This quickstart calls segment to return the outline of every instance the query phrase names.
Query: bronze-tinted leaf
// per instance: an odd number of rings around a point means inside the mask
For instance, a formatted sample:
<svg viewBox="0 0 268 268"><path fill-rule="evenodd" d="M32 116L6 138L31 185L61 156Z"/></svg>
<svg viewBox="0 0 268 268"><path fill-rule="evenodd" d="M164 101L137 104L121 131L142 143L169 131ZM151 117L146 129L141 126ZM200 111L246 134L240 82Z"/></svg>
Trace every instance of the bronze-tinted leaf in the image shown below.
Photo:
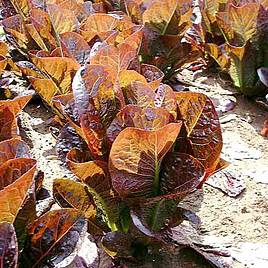
<svg viewBox="0 0 268 268"><path fill-rule="evenodd" d="M170 150L179 133L181 125L180 123L170 123L160 129L153 131L144 130L130 127L123 130L117 137L112 146L109 159L109 170L111 175L113 186L119 195L124 198L129 197L150 197L159 194L159 175L161 162L166 153Z"/></svg>
<svg viewBox="0 0 268 268"><path fill-rule="evenodd" d="M141 67L141 73L146 79L150 86L154 89L155 89L159 86L161 82L164 77L164 74L160 69L153 65L146 64L142 64Z"/></svg>
<svg viewBox="0 0 268 268"><path fill-rule="evenodd" d="M0 75L5 69L7 64L7 60L6 57L5 57L1 55L0 56Z"/></svg>
<svg viewBox="0 0 268 268"><path fill-rule="evenodd" d="M188 133L192 133L191 132L195 126L205 106L207 97L203 94L195 93L186 93L182 92L184 93L176 93L176 98L178 102L178 109L179 113L178 117L179 117L184 120L185 125Z"/></svg>
<svg viewBox="0 0 268 268"><path fill-rule="evenodd" d="M36 162L35 160L27 158L18 158L14 159L11 159L7 161L0 166L0 190L4 189L7 186L11 184L23 176L27 177L30 174L32 174L32 169Z"/></svg>
<svg viewBox="0 0 268 268"><path fill-rule="evenodd" d="M79 28L79 23L73 11L63 8L57 5L51 4L47 6L48 13L53 27L53 28L56 32L58 34L75 31Z"/></svg>
<svg viewBox="0 0 268 268"><path fill-rule="evenodd" d="M117 35L115 40L116 44L127 44L134 48L137 52L138 53L140 49L142 41L143 33L143 26L139 25L138 25L133 26L133 27L125 29Z"/></svg>
<svg viewBox="0 0 268 268"><path fill-rule="evenodd" d="M26 237L26 233L25 226L26 226L31 223L37 218L36 203L36 198L35 183L33 183L27 193L27 195L17 215L13 224L16 230L17 237L19 249L20 251L24 246L25 239Z"/></svg>
<svg viewBox="0 0 268 268"><path fill-rule="evenodd" d="M6 43L1 41L0 42L0 55L4 56L5 57L8 53L8 47Z"/></svg>
<svg viewBox="0 0 268 268"><path fill-rule="evenodd" d="M0 191L0 204L1 202L0 211L0 222L2 221L6 221L12 224L15 220L21 207L26 199L27 195L27 193L33 183L33 178L36 167L37 166L33 166L30 170L15 181Z"/></svg>
<svg viewBox="0 0 268 268"><path fill-rule="evenodd" d="M92 156L100 158L104 156L107 152L105 135L107 127L113 119L118 110L118 104L116 99L115 86L116 82L115 81L116 76L115 73L105 66L97 65L88 65L87 67L78 71L73 82L73 90L76 108L77 107L80 119L80 123L83 134L91 152Z"/></svg>
<svg viewBox="0 0 268 268"><path fill-rule="evenodd" d="M13 138L18 136L18 130L17 123L16 119L14 115L9 109L9 108L3 105L1 106L0 107L0 141L4 141L4 140Z"/></svg>
<svg viewBox="0 0 268 268"><path fill-rule="evenodd" d="M136 57L137 53L135 48L128 44L124 43L122 43L116 47L109 45L104 45L99 48L96 52L94 56L90 59L91 64L98 64L106 66L110 66L110 67L118 72L121 70L127 69L130 64L131 61Z"/></svg>
<svg viewBox="0 0 268 268"><path fill-rule="evenodd" d="M177 104L175 98L175 94L171 87L162 83L155 91L149 84L142 83L137 81L132 83L128 87L124 88L124 93L126 97L128 102L132 104L136 104L142 108L162 108L167 110L173 117L175 120L177 117Z"/></svg>
<svg viewBox="0 0 268 268"><path fill-rule="evenodd" d="M176 96L174 92L171 87L165 84L160 84L156 91L154 99L154 103L155 107L161 107L166 109L173 117L175 120L177 117L177 109Z"/></svg>
<svg viewBox="0 0 268 268"><path fill-rule="evenodd" d="M119 80L120 86L124 91L124 89L129 87L133 82L138 81L139 81L145 84L147 83L146 78L142 75L134 70L122 70L119 74Z"/></svg>
<svg viewBox="0 0 268 268"><path fill-rule="evenodd" d="M6 222L2 222L1 224L0 222L0 267L3 268L13 268L17 267L18 263L18 250L16 234L15 230L12 224L10 224Z"/></svg>
<svg viewBox="0 0 268 268"><path fill-rule="evenodd" d="M93 198L89 193L86 186L81 183L77 182L67 179L56 179L53 183L53 195L56 201L63 207L70 207L84 212L86 218L93 219L96 217L96 207Z"/></svg>
<svg viewBox="0 0 268 268"><path fill-rule="evenodd" d="M229 62L228 56L223 52L219 46L213 43L210 43L206 44L206 50L209 54L218 64L221 68L221 69L225 70L228 66Z"/></svg>
<svg viewBox="0 0 268 268"><path fill-rule="evenodd" d="M117 229L119 209L118 208L119 201L118 197L112 188L111 180L109 174L107 164L106 162L97 160L93 161L88 161L84 154L80 150L74 149L68 153L67 158L67 162L69 167L78 178L88 186L88 191L94 198L95 203L100 210L102 211L104 220L112 231Z"/></svg>
<svg viewBox="0 0 268 268"><path fill-rule="evenodd" d="M5 70L8 60L7 60L6 56L8 53L8 48L6 43L2 42L0 42L0 75L4 69Z"/></svg>
<svg viewBox="0 0 268 268"><path fill-rule="evenodd" d="M44 43L46 48L50 50L52 48L58 45L53 35L53 29L50 18L48 13L39 8L32 8L30 12L30 16L31 22L34 27L39 34L42 39Z"/></svg>
<svg viewBox="0 0 268 268"><path fill-rule="evenodd" d="M75 147L80 149L83 150L87 147L84 141L76 132L72 125L68 123L66 123L62 128L57 138L56 147L55 145L56 152L61 161L65 162L66 160L66 156L69 151L70 150Z"/></svg>
<svg viewBox="0 0 268 268"><path fill-rule="evenodd" d="M179 119L183 119L185 123L187 131L187 135L191 143L193 152L193 156L199 160L205 167L206 171L212 172L216 167L220 159L220 156L223 143L222 142L222 136L221 129L217 113L212 102L209 98L204 95L200 93L185 92L181 92L176 94L176 98L178 103L178 114Z"/></svg>
<svg viewBox="0 0 268 268"><path fill-rule="evenodd" d="M126 87L123 90L126 99L129 104L136 104L142 108L155 107L154 102L155 95L155 91L150 87L148 83L143 83L138 81L134 81Z"/></svg>
<svg viewBox="0 0 268 268"><path fill-rule="evenodd" d="M49 0L48 3L55 4L56 4L61 8L69 10L72 10L75 15L79 21L83 21L89 15L93 12L94 12L94 10L91 2L87 2L74 0Z"/></svg>
<svg viewBox="0 0 268 268"><path fill-rule="evenodd" d="M184 197L188 194L192 192L197 188L204 178L205 172L204 166L196 159L190 155L186 154L176 153L169 153L164 160L162 167L162 171L161 175L160 184L161 193L167 198L173 199L174 198L178 198L182 199Z"/></svg>
<svg viewBox="0 0 268 268"><path fill-rule="evenodd" d="M86 41L84 40L82 36L74 32L66 32L62 34L61 33L60 37L62 44L62 48L66 54L67 55L75 59L81 64L85 63L90 53L90 47Z"/></svg>
<svg viewBox="0 0 268 268"><path fill-rule="evenodd" d="M16 42L19 47L20 51L24 51L27 50L28 45L30 41L26 34L25 28L23 20L21 16L17 14L17 15L12 16L7 18L2 21L2 25L3 25L6 32L12 35Z"/></svg>
<svg viewBox="0 0 268 268"><path fill-rule="evenodd" d="M18 14L20 14L23 18L27 16L30 8L29 3L29 1L27 0L10 0L15 9Z"/></svg>
<svg viewBox="0 0 268 268"><path fill-rule="evenodd" d="M16 158L29 158L30 156L29 151L30 149L26 143L18 138L14 138L12 139L11 139L0 142L0 166L5 162L8 160Z"/></svg>
<svg viewBox="0 0 268 268"><path fill-rule="evenodd" d="M38 32L34 26L35 25L28 23L30 24L25 24L25 28L31 37L35 42L38 46L40 48L46 51L47 50L48 50L46 46L46 45Z"/></svg>
<svg viewBox="0 0 268 268"><path fill-rule="evenodd" d="M124 7L126 10L126 12L131 18L135 23L142 24L142 14L141 3L144 1L136 0L124 0Z"/></svg>
<svg viewBox="0 0 268 268"><path fill-rule="evenodd" d="M133 127L148 130L156 130L166 125L172 121L172 118L168 111L162 108L149 108L143 109L136 105L127 105L117 114L115 118L110 125L107 130L107 135L109 143L112 144L115 139L124 128L129 127Z"/></svg>
<svg viewBox="0 0 268 268"><path fill-rule="evenodd" d="M29 77L29 80L31 83L36 92L49 104L52 104L52 99L58 92L59 94L59 89L54 82L50 79L43 79L31 77Z"/></svg>
<svg viewBox="0 0 268 268"><path fill-rule="evenodd" d="M32 97L32 95L27 95L29 96L19 96L11 100L0 100L0 106L8 107L9 109L15 116L25 107Z"/></svg>
<svg viewBox="0 0 268 268"><path fill-rule="evenodd" d="M87 223L82 213L74 209L61 209L59 210L49 211L27 227L29 240L25 250L27 253L27 260L29 267L38 267L49 264L55 266L65 260L67 264L74 259L76 255L75 253L81 242L80 237L85 235L87 228Z"/></svg>
<svg viewBox="0 0 268 268"><path fill-rule="evenodd" d="M233 5L232 4L228 6L228 18L230 25L235 32L238 36L238 37L243 43L244 44L249 40L256 35L257 31L257 27L259 12L260 5L256 3L249 3L239 7L237 7Z"/></svg>
<svg viewBox="0 0 268 268"><path fill-rule="evenodd" d="M45 76L45 74L40 71L34 64L28 61L18 61L20 62L16 62L16 65L22 73L24 75L30 77L40 78L44 78ZM44 51L39 51L35 54L37 55L41 52L43 52ZM50 54L47 52L46 52L46 53ZM31 52L32 54L32 51Z"/></svg>
<svg viewBox="0 0 268 268"><path fill-rule="evenodd" d="M118 19L108 14L100 14L96 13L98 14L93 14L88 17L86 21L82 24L80 28L81 30L81 34L85 39L85 40L89 42L90 41L97 35L98 35L105 38L104 39L109 36L110 31L117 27Z"/></svg>
<svg viewBox="0 0 268 268"><path fill-rule="evenodd" d="M143 22L144 24L148 24L153 27L161 34L165 34L169 24L177 8L178 1L176 0L156 0L150 2L148 7L143 14Z"/></svg>
<svg viewBox="0 0 268 268"><path fill-rule="evenodd" d="M74 148L68 152L66 159L67 164L71 171L82 181L86 183L88 181L97 179L104 180L108 174L108 170L106 162L98 160L93 161L89 161L88 156L83 152L75 148Z"/></svg>
<svg viewBox="0 0 268 268"><path fill-rule="evenodd" d="M59 88L61 93L63 94L69 92L71 89L71 82L73 77L80 66L74 59L63 57L37 57L33 55L32 54L31 60L32 58L33 63L42 71L47 74L58 87Z"/></svg>

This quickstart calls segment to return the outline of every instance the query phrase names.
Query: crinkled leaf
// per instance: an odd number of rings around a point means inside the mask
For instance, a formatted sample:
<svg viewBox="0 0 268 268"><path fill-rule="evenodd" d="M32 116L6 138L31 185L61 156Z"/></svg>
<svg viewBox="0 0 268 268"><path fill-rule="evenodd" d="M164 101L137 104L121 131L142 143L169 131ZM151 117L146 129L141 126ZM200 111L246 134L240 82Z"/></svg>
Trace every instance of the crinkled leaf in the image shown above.
<svg viewBox="0 0 268 268"><path fill-rule="evenodd" d="M60 132L60 133L57 138L56 146L56 151L59 158L64 162L66 161L66 156L69 151L73 148L75 147L80 149L83 150L87 147L83 140L76 132L74 128L68 123L63 126L63 127Z"/></svg>
<svg viewBox="0 0 268 268"><path fill-rule="evenodd" d="M2 222L1 224L0 222L0 267L3 268L12 268L17 267L18 263L18 251L17 240L15 230L12 224L6 222Z"/></svg>
<svg viewBox="0 0 268 268"><path fill-rule="evenodd" d="M1 55L0 56L0 74L4 71L7 65L7 61L6 57L5 57Z"/></svg>
<svg viewBox="0 0 268 268"><path fill-rule="evenodd" d="M85 63L90 53L90 47L87 43L83 38L82 36L74 32L66 32L62 34L61 33L60 37L62 45L62 48L66 55L75 59L81 64Z"/></svg>
<svg viewBox="0 0 268 268"><path fill-rule="evenodd" d="M67 179L56 179L53 183L53 195L55 199L62 207L66 207L66 208L70 207L84 212L86 218L93 219L96 217L96 207L93 198L89 193L86 186L81 183Z"/></svg>
<svg viewBox="0 0 268 268"><path fill-rule="evenodd" d="M103 237L101 242L107 254L108 254L113 257L130 257L131 255L131 245L134 239L127 234L117 231L115 232L110 232L106 234Z"/></svg>
<svg viewBox="0 0 268 268"><path fill-rule="evenodd" d="M48 104L52 104L52 98L60 91L59 89L53 81L49 79L43 79L31 77L29 77L29 80L35 90Z"/></svg>
<svg viewBox="0 0 268 268"><path fill-rule="evenodd" d="M155 107L162 107L166 109L173 117L175 120L177 117L177 104L175 98L176 100L176 95L170 86L169 86L165 84L160 84L160 86L156 89L155 93L154 102Z"/></svg>
<svg viewBox="0 0 268 268"><path fill-rule="evenodd" d="M118 44L127 44L134 48L136 51L138 53L140 49L142 41L143 35L143 26L139 25L135 25L135 26L125 29L122 31L117 34L119 35L116 35L115 43Z"/></svg>
<svg viewBox="0 0 268 268"><path fill-rule="evenodd" d="M74 0L50 0L49 3L57 4L60 8L66 9L68 10L72 10L75 15L79 21L83 21L89 15L94 11L91 2L87 2Z"/></svg>
<svg viewBox="0 0 268 268"><path fill-rule="evenodd" d="M31 267L39 267L43 265L60 265L60 263L64 261L65 265L72 262L76 255L81 241L86 232L87 224L85 219L82 213L74 209L62 209L58 210L50 211L39 218L27 228L29 240L25 248L25 252L27 255L27 263Z"/></svg>
<svg viewBox="0 0 268 268"><path fill-rule="evenodd" d="M122 70L119 74L119 78L120 86L123 90L131 85L131 83L135 81L139 81L146 84L147 82L145 77L134 70Z"/></svg>
<svg viewBox="0 0 268 268"><path fill-rule="evenodd" d="M115 118L110 125L107 130L107 135L109 143L112 144L115 139L124 128L129 127L134 127L147 130L156 130L166 125L172 121L171 115L168 112L168 111L162 108L147 108L143 109L136 105L127 105L117 114Z"/></svg>
<svg viewBox="0 0 268 268"><path fill-rule="evenodd" d="M85 40L89 42L90 41L97 35L104 38L109 36L111 30L112 30L117 27L118 19L108 14L100 14L96 13L98 14L93 14L88 17L86 21L82 24L80 28L81 30L81 34L85 39Z"/></svg>
<svg viewBox="0 0 268 268"><path fill-rule="evenodd" d="M12 16L7 18L2 21L2 25L3 25L6 32L12 35L12 36L15 40L21 52L22 51L28 50L27 49L30 42L29 38L27 37L23 20L21 16L17 14L17 15Z"/></svg>
<svg viewBox="0 0 268 268"><path fill-rule="evenodd" d="M108 174L107 171L107 166L106 162L98 160L93 161L89 161L89 157L85 152L81 151L76 148L74 148L68 152L66 159L68 166L73 173L82 181L86 183L88 179L89 180L93 180L101 178L100 180L105 180L105 178Z"/></svg>
<svg viewBox="0 0 268 268"><path fill-rule="evenodd" d="M155 89L158 88L161 82L164 77L164 74L160 69L153 65L146 64L142 64L141 67L141 74L144 76L151 87L151 88Z"/></svg>
<svg viewBox="0 0 268 268"><path fill-rule="evenodd" d="M118 204L119 200L118 197L112 188L110 177L108 171L107 162L97 160L93 161L86 161L81 151L74 149L68 153L67 158L67 162L69 167L79 179L85 183L88 187L89 193L93 196L95 203L102 211L104 216L104 220L112 230L117 230L118 215L119 211Z"/></svg>
<svg viewBox="0 0 268 268"><path fill-rule="evenodd" d="M176 97L178 105L178 117L184 121L186 128L187 132L187 136L190 141L192 149L192 155L196 158L204 165L207 172L212 172L216 167L220 159L220 155L222 147L222 136L220 124L217 113L212 102L209 98L204 95L200 93L186 92L179 92L181 93L176 93Z"/></svg>
<svg viewBox="0 0 268 268"><path fill-rule="evenodd" d="M23 141L17 138L12 138L14 139L11 139L0 142L0 166L7 161L11 159L18 158L29 158L30 156L29 151L30 149L27 144Z"/></svg>
<svg viewBox="0 0 268 268"><path fill-rule="evenodd" d="M118 135L111 148L109 160L109 169L112 180L113 186L119 195L124 198L129 197L150 197L159 194L159 179L160 165L162 160L165 155L171 148L179 133L181 125L180 123L170 123L160 129L153 131L144 130L130 127L125 129Z"/></svg>
<svg viewBox="0 0 268 268"><path fill-rule="evenodd" d="M115 91L115 75L110 69L100 65L89 65L84 69L80 69L75 76L73 83L73 90L75 102L79 114L82 131L93 157L103 157L107 152L105 135L107 127L113 119L118 110L118 106Z"/></svg>
<svg viewBox="0 0 268 268"><path fill-rule="evenodd" d="M10 223L14 222L20 210L26 199L27 195L27 193L33 183L33 178L36 167L35 164L31 169L11 184L7 186L3 189L0 192L0 200L1 204L0 211L0 221L6 221Z"/></svg>
<svg viewBox="0 0 268 268"><path fill-rule="evenodd" d="M229 59L226 53L223 52L221 48L217 45L213 43L209 43L207 44L206 45L206 50L209 54L217 63L223 70L227 69L227 68L229 64Z"/></svg>
<svg viewBox="0 0 268 268"><path fill-rule="evenodd" d="M17 238L18 242L19 250L23 248L26 236L26 232L25 228L28 224L33 222L37 217L36 204L36 198L35 183L33 183L28 191L27 195L21 208L17 215L15 220L13 224L16 230Z"/></svg>
<svg viewBox="0 0 268 268"><path fill-rule="evenodd" d="M132 46L128 44L124 43L123 43L121 44L120 44L116 47L108 45L104 45L99 48L96 52L94 56L90 59L91 64L98 64L102 65L109 66L113 69L118 71L119 72L120 70L127 69L133 59L136 57L137 53L136 49Z"/></svg>
<svg viewBox="0 0 268 268"><path fill-rule="evenodd" d="M9 109L15 116L25 107L32 97L32 95L27 95L29 96L19 96L11 100L0 100L0 106L5 106L9 108Z"/></svg>
<svg viewBox="0 0 268 268"><path fill-rule="evenodd" d="M149 7L147 8L143 14L143 22L144 24L148 24L153 27L161 34L165 34L165 33L172 18L176 10L178 2L177 0L154 0L149 3Z"/></svg>
<svg viewBox="0 0 268 268"><path fill-rule="evenodd" d="M12 159L8 160L0 166L0 190L2 190L7 186L11 184L15 181L23 176L28 176L28 173L32 174L32 169L36 162L35 160L27 158L15 158L17 159Z"/></svg>
<svg viewBox="0 0 268 268"><path fill-rule="evenodd" d="M71 89L71 82L73 77L80 66L74 59L63 57L37 57L33 55L32 55L31 59L38 69L39 69L48 75L57 86L62 94L65 93L69 92ZM46 88L43 90L48 91L48 88ZM50 93L52 91L50 90L49 90Z"/></svg>
<svg viewBox="0 0 268 268"><path fill-rule="evenodd" d="M50 49L58 45L53 35L53 29L50 18L48 13L44 11L39 8L32 8L30 12L31 23L39 34L42 39L44 43L46 48Z"/></svg>
<svg viewBox="0 0 268 268"><path fill-rule="evenodd" d="M239 88L244 94L249 95L253 95L257 93L252 90L252 88L255 84L256 80L257 58L256 57L257 51L249 41L245 46L241 47L236 47L226 44L225 48L230 58L230 62L229 73L233 81L235 86Z"/></svg>
<svg viewBox="0 0 268 268"><path fill-rule="evenodd" d="M79 28L79 23L73 11L68 9L62 8L60 6L52 4L49 4L47 7L48 13L54 29L58 35L62 33L75 31Z"/></svg>
<svg viewBox="0 0 268 268"><path fill-rule="evenodd" d="M181 199L187 195L195 190L203 179L205 174L205 170L203 165L196 159L192 156L187 154L177 153L169 153L165 158L162 166L162 170L160 182L160 187L161 193L168 198L177 198Z"/></svg>
<svg viewBox="0 0 268 268"><path fill-rule="evenodd" d="M166 228L169 222L175 217L175 213L177 208L177 203L175 200L167 199L164 199L160 200L156 200L152 202L146 202L141 205L134 208L135 212L139 217L144 226L153 232L158 232L162 229Z"/></svg>
<svg viewBox="0 0 268 268"><path fill-rule="evenodd" d="M143 108L164 108L173 115L174 119L177 117L177 104L175 98L175 94L171 87L167 85L162 84L155 90L151 88L149 84L145 84L137 81L132 83L132 84L123 90L125 94L129 103L133 104L137 104L139 106Z"/></svg>
<svg viewBox="0 0 268 268"><path fill-rule="evenodd" d="M228 19L231 27L235 32L238 36L240 42L244 44L248 41L252 39L256 34L258 29L257 28L258 18L260 5L256 3L250 3L243 5L244 6L237 7L231 4L228 9Z"/></svg>
<svg viewBox="0 0 268 268"><path fill-rule="evenodd" d="M4 105L0 106L0 141L2 141L13 138L18 136L18 132L17 122L14 113L11 112L9 108Z"/></svg>

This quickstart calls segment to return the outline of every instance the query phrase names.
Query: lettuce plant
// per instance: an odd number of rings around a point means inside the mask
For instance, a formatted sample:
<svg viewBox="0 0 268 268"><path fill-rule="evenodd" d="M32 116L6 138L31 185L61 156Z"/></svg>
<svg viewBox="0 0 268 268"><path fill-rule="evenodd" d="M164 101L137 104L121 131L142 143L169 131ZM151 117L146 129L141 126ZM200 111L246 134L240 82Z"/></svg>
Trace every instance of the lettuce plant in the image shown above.
<svg viewBox="0 0 268 268"><path fill-rule="evenodd" d="M134 74L132 69L129 73L133 75L130 83L122 82L123 100L116 102L116 88L111 80L112 76L102 74L107 70L104 65L89 64L85 69L78 72L73 84L74 101L69 100L65 102L57 98L61 105L61 109L66 112L68 104L74 107L68 110L68 121L77 118L76 125L85 135L90 151L89 155L75 148L67 154L67 164L79 181L74 181L66 179L55 179L53 189L55 200L63 207L70 207L84 211L89 223L89 232L95 235L101 235L103 244L110 256L121 256L135 252L137 243L147 245L151 239L161 240L161 234L180 223L183 219L183 211L177 208L182 199L202 185L208 176L224 167L225 163L220 158L222 146L222 138L220 126L217 114L211 100L202 94L186 92L176 93L167 85L161 83L155 90L148 82L141 82L141 75ZM117 247L118 243L124 244L123 248ZM72 111L77 113L77 117L72 115Z"/></svg>
<svg viewBox="0 0 268 268"><path fill-rule="evenodd" d="M200 51L198 49L187 35L187 31L192 27L193 1L189 0L178 1L174 0L166 0L162 1L158 0L140 1L126 0L124 3L124 7L126 12L136 23L143 24L145 28L144 30L145 34L141 53L143 61L158 66L164 73L167 81L177 73L184 64L194 61L200 56Z"/></svg>
<svg viewBox="0 0 268 268"><path fill-rule="evenodd" d="M222 70L228 72L235 86L244 94L248 96L257 95L263 91L264 87L260 85L257 74L257 69L262 66L266 67L267 63L266 55L267 45L266 37L267 31L267 25L266 18L268 13L265 1L215 1L205 0L200 2L202 17L201 27L198 30L206 52L215 60Z"/></svg>

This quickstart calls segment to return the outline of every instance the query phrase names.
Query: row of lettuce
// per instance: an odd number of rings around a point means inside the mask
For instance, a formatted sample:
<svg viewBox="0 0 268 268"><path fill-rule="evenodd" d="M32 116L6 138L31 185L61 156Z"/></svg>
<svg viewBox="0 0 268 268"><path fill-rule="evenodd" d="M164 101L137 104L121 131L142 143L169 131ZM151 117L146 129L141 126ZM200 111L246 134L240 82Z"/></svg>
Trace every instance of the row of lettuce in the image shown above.
<svg viewBox="0 0 268 268"><path fill-rule="evenodd" d="M53 185L53 197L62 209L48 212L36 219L35 208L35 193L40 187L39 180L33 181L37 162L30 158L28 146L19 138L15 115L26 105L30 98L26 96L0 102L1 121L0 178L1 187L0 232L6 247L2 254L7 267L16 267L19 261L21 267L38 267L68 264L77 265L77 252L87 233L101 238L101 243L111 257L133 255L141 244L146 246L157 241L166 245L169 231L185 219L185 212L179 205L183 198L202 186L208 177L228 165L220 157L222 146L222 135L218 116L211 100L203 94L190 92L175 92L166 82L176 74L184 64L194 61L206 52L229 72L236 86L243 90L255 90L256 65L244 63L246 59L258 60L257 54L252 58L247 55L253 48L259 51L257 37L261 36L252 13L266 10L263 3L245 3L239 8L229 1L204 1L201 6L202 22L196 25L192 18L195 10L192 1L160 0L144 1L140 0L108 1L57 0L41 1L6 0L6 17L2 22L9 41L26 59L14 63L10 58L6 44L1 43L1 70L7 68L25 76L42 99L53 109L63 127L60 137L72 143L72 137L66 134L66 129L71 128L85 141L87 149L72 148L66 155L66 163L77 179L55 178ZM250 8L250 20L241 28L246 16L237 17ZM244 81L254 75L252 84L245 86Z"/></svg>

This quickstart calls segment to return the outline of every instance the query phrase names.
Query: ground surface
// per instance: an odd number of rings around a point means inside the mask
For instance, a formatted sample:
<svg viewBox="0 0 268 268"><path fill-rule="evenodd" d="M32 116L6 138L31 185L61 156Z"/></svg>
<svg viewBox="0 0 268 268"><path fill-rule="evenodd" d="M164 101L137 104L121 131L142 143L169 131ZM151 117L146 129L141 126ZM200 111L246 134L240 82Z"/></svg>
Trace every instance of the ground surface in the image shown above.
<svg viewBox="0 0 268 268"><path fill-rule="evenodd" d="M263 252L268 246L268 238L267 234L268 224L268 205L267 201L268 191L268 139L259 135L264 120L268 118L268 112L261 108L253 102L236 94L228 82L220 79L218 75L209 75L204 72L194 74L186 69L181 75L182 79L188 84L188 89L205 93L213 98L219 112L222 125L224 144L222 157L231 163L224 173L220 173L208 181L203 188L184 201L183 206L196 212L201 221L193 225L203 243L227 248L235 260L233 267L256 267L261 268L268 267L268 257ZM20 115L21 134L31 147L32 156L37 159L39 167L45 174L44 186L50 193L53 179L73 176L56 156L55 149L56 140L50 130L49 121L55 116L40 102L36 101L29 104ZM166 260L150 261L146 267L178 267L178 260L169 256ZM241 193L235 197L230 196L218 188L230 188L224 179L226 174L231 178L228 182L234 186L238 185ZM19 79L10 85L12 91L23 92L27 86L24 81ZM46 211L51 204L51 198L47 198L45 202L40 201L40 210ZM234 109L226 113L222 111L228 102L237 104ZM206 267L201 265L193 265L187 261L180 267ZM230 195L236 195L231 190Z"/></svg>

